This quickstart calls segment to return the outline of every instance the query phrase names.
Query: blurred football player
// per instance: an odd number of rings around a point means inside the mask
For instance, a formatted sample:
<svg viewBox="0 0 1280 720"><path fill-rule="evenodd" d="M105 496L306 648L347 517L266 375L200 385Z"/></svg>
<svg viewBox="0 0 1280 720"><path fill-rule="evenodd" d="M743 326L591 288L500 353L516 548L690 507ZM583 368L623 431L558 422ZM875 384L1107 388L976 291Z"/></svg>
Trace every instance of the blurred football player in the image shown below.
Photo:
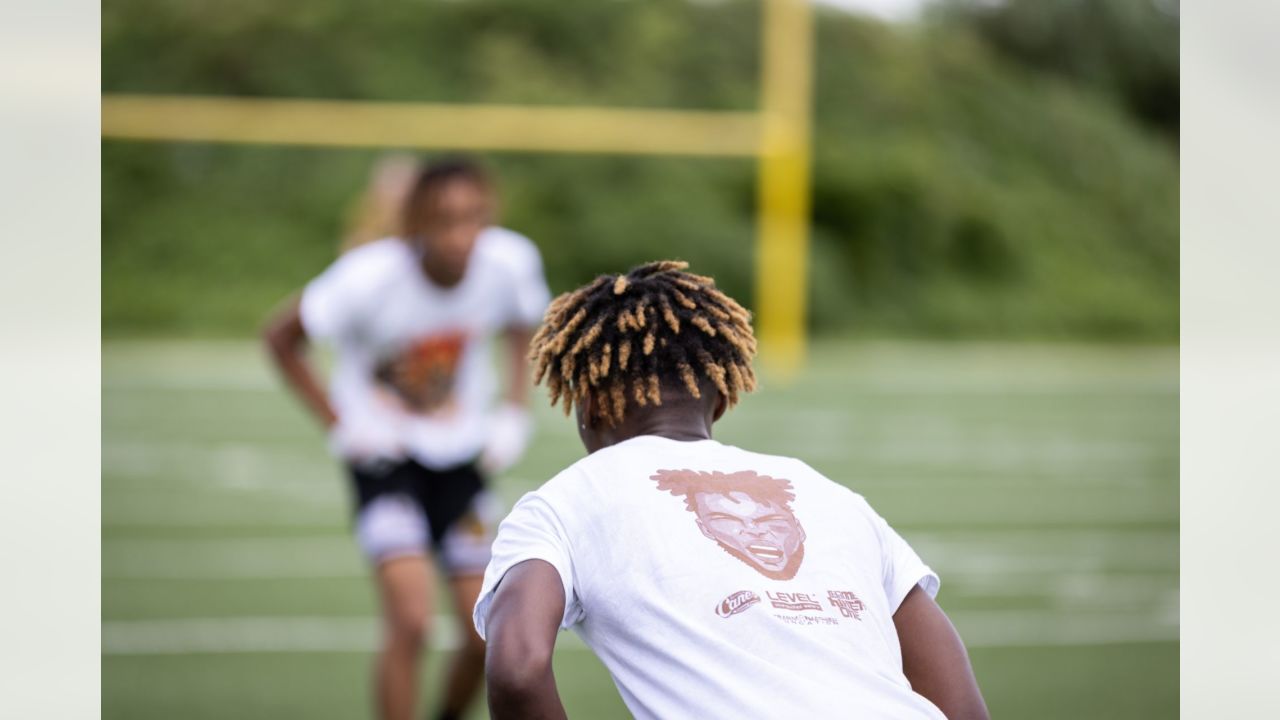
<svg viewBox="0 0 1280 720"><path fill-rule="evenodd" d="M401 720L414 716L421 657L430 633L435 596L431 561L441 566L460 617L474 605L490 552L493 524L500 513L486 489L487 479L518 461L529 439L527 347L549 299L538 250L526 237L494 225L495 195L490 179L478 164L462 158L434 162L417 172L405 191L396 190L404 163L393 163L374 175L381 194L404 197L399 234L356 245L314 280L270 322L264 334L271 354L289 384L328 431L331 449L349 469L355 502L355 534L372 567L380 598L384 630L375 670L375 698L380 717ZM469 623L464 623L463 641L448 670L439 718L462 718L483 677L484 644ZM305 352L312 340L329 343L336 349L336 363L327 393ZM506 336L507 396L495 407L496 380L487 354L491 339Z"/></svg>

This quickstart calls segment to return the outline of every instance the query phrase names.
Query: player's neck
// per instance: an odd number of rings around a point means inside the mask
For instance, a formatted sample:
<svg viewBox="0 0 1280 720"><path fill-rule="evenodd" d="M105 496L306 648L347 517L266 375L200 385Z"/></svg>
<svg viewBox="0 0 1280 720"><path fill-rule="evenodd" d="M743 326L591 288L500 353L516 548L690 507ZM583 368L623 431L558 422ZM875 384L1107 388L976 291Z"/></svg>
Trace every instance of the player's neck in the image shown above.
<svg viewBox="0 0 1280 720"><path fill-rule="evenodd" d="M442 290L449 290L460 284L465 275L465 270L461 272L454 268L447 267L440 263L435 262L428 256L424 255L420 261L420 268L428 281Z"/></svg>
<svg viewBox="0 0 1280 720"><path fill-rule="evenodd" d="M629 417L621 426L606 433L606 443L610 445L641 436L655 436L678 441L695 441L712 439L711 426L706 417L696 414L654 412L639 414L635 417Z"/></svg>
<svg viewBox="0 0 1280 720"><path fill-rule="evenodd" d="M583 418L594 418L590 395L577 407L580 436L589 453L640 436L655 436L683 442L712 440L712 426L728 407L725 398L709 386L701 389L700 398L684 396L677 392L663 393L667 396L661 405L629 406L617 426L608 426L597 418L583 425Z"/></svg>

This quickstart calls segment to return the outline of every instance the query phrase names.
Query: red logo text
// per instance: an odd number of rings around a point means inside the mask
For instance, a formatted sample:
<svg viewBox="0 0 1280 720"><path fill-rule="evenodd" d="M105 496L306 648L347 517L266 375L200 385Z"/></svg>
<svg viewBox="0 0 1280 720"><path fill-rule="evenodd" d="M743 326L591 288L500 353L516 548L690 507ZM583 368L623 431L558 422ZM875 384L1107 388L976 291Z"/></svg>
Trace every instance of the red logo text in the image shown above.
<svg viewBox="0 0 1280 720"><path fill-rule="evenodd" d="M852 591L842 591L828 590L828 598L832 605L838 609L843 616L860 620L860 615L866 608L865 604Z"/></svg>
<svg viewBox="0 0 1280 720"><path fill-rule="evenodd" d="M716 608L716 614L723 618L727 618L742 612L749 608L753 605L760 602L760 598L753 592L749 590L744 590L733 593L722 601Z"/></svg>
<svg viewBox="0 0 1280 720"><path fill-rule="evenodd" d="M790 611L823 610L822 605L809 593L767 592L769 598L773 607Z"/></svg>

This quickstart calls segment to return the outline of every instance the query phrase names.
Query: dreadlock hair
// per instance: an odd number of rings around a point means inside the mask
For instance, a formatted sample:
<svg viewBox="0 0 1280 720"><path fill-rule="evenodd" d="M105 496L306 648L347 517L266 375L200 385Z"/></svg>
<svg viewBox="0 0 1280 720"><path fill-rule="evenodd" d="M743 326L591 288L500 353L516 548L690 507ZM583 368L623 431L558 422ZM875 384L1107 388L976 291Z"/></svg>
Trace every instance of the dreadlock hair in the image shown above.
<svg viewBox="0 0 1280 720"><path fill-rule="evenodd" d="M411 237L418 234L430 221L435 210L439 191L452 182L459 180L469 182L486 191L492 190L492 183L486 170L477 161L465 156L452 156L430 161L421 166L405 199L401 215L401 229L403 237Z"/></svg>
<svg viewBox="0 0 1280 720"><path fill-rule="evenodd" d="M730 407L737 403L740 394L756 389L756 379L751 363L757 349L749 312L714 286L714 279L685 272L687 262L670 260L646 263L622 275L602 275L581 288L556 297L549 306L543 323L531 342L530 359L534 366L534 384L547 380L552 406L562 402L566 416L573 403L591 397L594 414L612 428L622 422L629 404L662 406L664 387L701 399L703 383L709 383L725 396Z"/></svg>

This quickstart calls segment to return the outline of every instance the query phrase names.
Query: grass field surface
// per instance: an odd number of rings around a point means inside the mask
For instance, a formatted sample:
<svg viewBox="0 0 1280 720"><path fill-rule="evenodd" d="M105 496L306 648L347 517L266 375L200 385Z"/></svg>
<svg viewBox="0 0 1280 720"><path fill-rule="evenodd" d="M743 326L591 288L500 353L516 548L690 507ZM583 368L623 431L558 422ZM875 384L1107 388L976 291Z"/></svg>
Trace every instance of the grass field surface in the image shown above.
<svg viewBox="0 0 1280 720"><path fill-rule="evenodd" d="M716 428L719 441L799 457L865 496L943 577L939 599L965 638L994 718L1169 718L1178 711L1178 363L1173 348L824 342L814 347L809 370L792 384L770 377ZM377 638L375 599L348 528L348 495L342 471L326 454L322 434L281 387L255 343L228 341L110 341L103 348L103 470L102 487L103 715L107 718L367 718L369 660ZM627 717L607 672L573 635L563 633L555 660L559 685L571 718ZM583 454L572 425L538 396L538 432L528 456L496 485L507 505ZM456 632L443 597L425 681L432 690Z"/></svg>

